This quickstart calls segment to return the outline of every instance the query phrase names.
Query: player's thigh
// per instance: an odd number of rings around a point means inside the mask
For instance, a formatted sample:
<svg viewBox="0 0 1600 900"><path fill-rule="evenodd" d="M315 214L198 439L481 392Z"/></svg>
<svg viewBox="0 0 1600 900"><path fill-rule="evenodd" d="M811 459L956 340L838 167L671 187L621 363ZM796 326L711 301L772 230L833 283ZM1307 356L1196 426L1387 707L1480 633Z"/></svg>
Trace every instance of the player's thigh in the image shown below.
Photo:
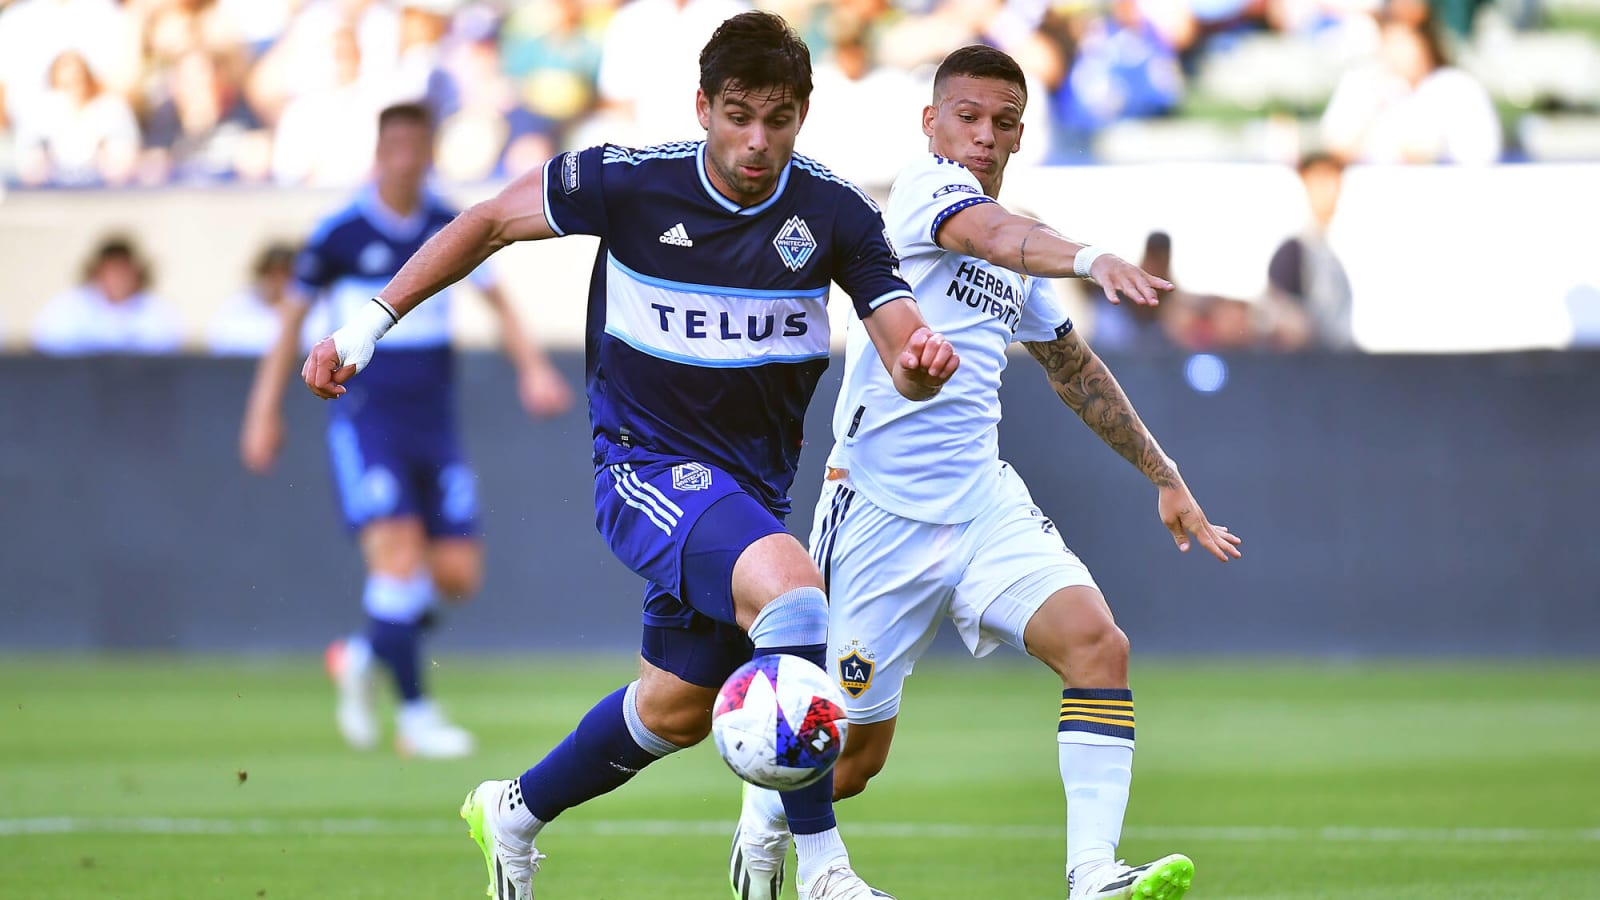
<svg viewBox="0 0 1600 900"><path fill-rule="evenodd" d="M734 568L744 551L768 536L785 534L782 522L722 469L694 462L667 461L604 465L596 472L596 525L617 559L673 598L686 616L690 611L730 625L737 621L733 597Z"/></svg>
<svg viewBox="0 0 1600 900"><path fill-rule="evenodd" d="M711 727L711 711L715 703L718 688L692 682L642 655L640 662L640 676L636 699L641 723L653 734L680 747L692 746L705 738Z"/></svg>
<svg viewBox="0 0 1600 900"><path fill-rule="evenodd" d="M905 680L933 639L950 603L952 578L959 571L961 526L928 524L901 518L877 507L845 483L832 481L823 489L812 537L814 560L827 575L829 598L829 633L830 667L845 692L851 726L887 721L897 714Z"/></svg>
<svg viewBox="0 0 1600 900"><path fill-rule="evenodd" d="M426 563L428 539L422 520L417 515L400 515L369 519L359 527L358 540L368 572L406 580L419 572Z"/></svg>
<svg viewBox="0 0 1600 900"><path fill-rule="evenodd" d="M428 546L429 565L436 588L445 599L452 601L463 601L478 593L482 580L484 549L481 539L474 537L435 537L430 540Z"/></svg>
<svg viewBox="0 0 1600 900"><path fill-rule="evenodd" d="M1026 629L1055 593L1068 588L1081 588L1098 597L1098 588L1084 563L1066 547L1053 522L1038 509L1020 478L1006 466L996 499L973 524L969 536L976 546L956 588L950 615L963 641L975 656L984 656L1003 643L1028 653Z"/></svg>
<svg viewBox="0 0 1600 900"><path fill-rule="evenodd" d="M327 440L336 491L346 525L359 539L366 554L368 525L386 520L421 520L421 508L415 480L411 476L412 463L401 451L399 444L378 417L335 417L328 425ZM419 550L410 570L396 574L410 575L423 561ZM390 555L379 548L385 562ZM373 561L369 556L369 569Z"/></svg>

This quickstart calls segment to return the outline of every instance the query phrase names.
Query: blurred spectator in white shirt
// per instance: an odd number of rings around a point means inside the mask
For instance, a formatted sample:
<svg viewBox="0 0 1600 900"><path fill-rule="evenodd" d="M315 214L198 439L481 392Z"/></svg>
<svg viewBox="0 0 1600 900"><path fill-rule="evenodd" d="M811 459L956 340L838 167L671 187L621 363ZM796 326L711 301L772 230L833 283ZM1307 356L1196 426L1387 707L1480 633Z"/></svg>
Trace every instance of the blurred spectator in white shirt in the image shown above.
<svg viewBox="0 0 1600 900"><path fill-rule="evenodd" d="M281 331L283 303L287 297L297 250L290 244L278 242L267 245L254 262L252 282L226 301L208 326L206 340L207 350L214 355L259 356L276 340ZM311 304L301 334L302 349L306 349L331 331L326 304Z"/></svg>
<svg viewBox="0 0 1600 900"><path fill-rule="evenodd" d="M30 337L35 350L50 355L84 355L104 353L159 354L178 350L181 332L179 317L166 303L148 293L149 270L129 238L111 237L100 243L88 262L83 283L53 298L35 319Z"/></svg>
<svg viewBox="0 0 1600 900"><path fill-rule="evenodd" d="M112 0L20 0L9 5L0 4L0 132L7 130L8 119L14 127L17 114L40 100L49 88L49 73L53 63L64 52L75 49L99 78L113 93L126 94L132 90L139 74L139 36L132 17Z"/></svg>
<svg viewBox="0 0 1600 900"><path fill-rule="evenodd" d="M273 178L280 184L324 187L357 185L369 174L376 140L376 121L380 105L374 92L361 77L361 50L354 33L346 29L328 36L337 65L335 87L298 96L284 110L275 135L272 165Z"/></svg>
<svg viewBox="0 0 1600 900"><path fill-rule="evenodd" d="M841 177L866 187L886 190L907 163L927 152L928 139L921 129L922 109L930 102L929 90L919 81L898 68L877 64L867 43L867 23L835 15L832 20L832 50L815 65L811 109L797 139L796 150L822 163Z"/></svg>
<svg viewBox="0 0 1600 900"><path fill-rule="evenodd" d="M70 49L56 57L49 70L50 91L20 111L16 121L15 141L19 181L27 185L93 186L125 184L133 175L140 142L138 124L129 105L122 98L104 90L82 55Z"/></svg>
<svg viewBox="0 0 1600 900"><path fill-rule="evenodd" d="M750 8L744 0L632 0L615 12L604 34L598 84L604 121L590 123L597 139L638 146L678 140L697 140L702 136L694 115L695 90L699 85L698 53L718 26L728 18ZM585 138L572 141L579 145L595 142Z"/></svg>
<svg viewBox="0 0 1600 900"><path fill-rule="evenodd" d="M1473 75L1447 64L1440 42L1431 26L1390 17L1382 23L1378 61L1350 71L1341 78L1321 118L1321 130L1325 146L1346 161L1373 163L1437 163L1490 164L1501 158L1502 127L1488 92Z"/></svg>

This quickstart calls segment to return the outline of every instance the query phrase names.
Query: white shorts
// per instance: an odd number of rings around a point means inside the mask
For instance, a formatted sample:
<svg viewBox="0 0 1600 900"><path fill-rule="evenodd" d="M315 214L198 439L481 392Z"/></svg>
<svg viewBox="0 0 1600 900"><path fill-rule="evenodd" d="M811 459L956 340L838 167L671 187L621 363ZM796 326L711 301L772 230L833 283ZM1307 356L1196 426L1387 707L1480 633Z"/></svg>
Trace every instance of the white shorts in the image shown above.
<svg viewBox="0 0 1600 900"><path fill-rule="evenodd" d="M1065 546L1053 523L1037 508L1021 478L1003 462L995 500L975 520L960 524L934 524L903 518L875 506L851 486L848 477L827 481L819 499L809 547L827 582L830 605L829 641L834 673L847 695L849 720L858 724L883 721L897 716L903 682L932 641L942 620L948 615L972 655L982 657L1004 642L1025 651L1023 632L1029 620L1053 593L1068 586L1097 587L1085 565Z"/></svg>

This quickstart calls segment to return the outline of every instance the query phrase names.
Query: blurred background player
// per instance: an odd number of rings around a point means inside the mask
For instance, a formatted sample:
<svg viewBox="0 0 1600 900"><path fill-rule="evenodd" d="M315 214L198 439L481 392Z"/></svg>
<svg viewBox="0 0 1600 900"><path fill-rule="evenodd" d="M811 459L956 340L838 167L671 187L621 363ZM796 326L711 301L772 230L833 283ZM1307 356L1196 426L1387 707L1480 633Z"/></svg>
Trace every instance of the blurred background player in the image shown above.
<svg viewBox="0 0 1600 900"><path fill-rule="evenodd" d="M835 280L850 295L894 390L913 400L935 395L960 363L949 344L928 329L896 268L876 206L858 189L793 151L812 89L810 50L779 16L751 11L722 22L701 52L697 115L708 138L635 150L608 144L565 154L457 217L309 356L301 373L315 394L347 404L361 395L342 385L366 364L378 339L432 310L422 302L512 242L581 233L603 237L590 290L588 389L594 440L597 526L618 558L647 580L639 679L599 701L566 739L517 779L484 781L469 794L460 811L486 860L491 894L502 900L528 900L542 857L533 842L560 813L616 789L657 759L705 739L717 691L735 669L753 657L787 653L826 667L827 609L822 577L800 543L784 529L806 406L829 359L827 296ZM798 879L808 900L865 900L889 896L870 887L853 870L834 819L831 776L780 797L797 840Z"/></svg>
<svg viewBox="0 0 1600 900"><path fill-rule="evenodd" d="M350 398L329 408L328 445L345 518L357 536L368 574L362 600L368 623L362 635L330 645L326 659L339 691L337 722L346 740L357 749L372 748L380 737L370 679L374 660L391 674L399 695L396 746L401 754L443 758L467 755L474 748L470 734L447 721L425 693L420 648L425 623L437 595L458 602L477 592L484 556L478 530L475 476L464 457L456 434L449 304L443 297L396 330ZM326 298L336 319L346 318L388 281L421 245L454 218L454 211L424 187L433 157L434 130L429 113L421 105L403 104L387 107L379 116L374 180L345 208L321 222L297 259L295 290L310 298ZM278 340L260 361L240 436L244 466L257 473L267 473L283 440L282 397L309 303L299 299L284 303ZM505 295L491 282L480 277L475 281L497 313L507 355L517 370L520 399L532 415L556 415L571 406L570 389L528 335Z"/></svg>
<svg viewBox="0 0 1600 900"><path fill-rule="evenodd" d="M1067 800L1067 874L1071 900L1179 899L1193 878L1193 862L1178 853L1132 868L1115 859L1131 778L1135 716L1127 678L1129 644L1087 569L1035 504L1025 484L998 455L999 387L1010 342L1021 340L1040 363L1057 394L1093 431L1157 485L1159 515L1182 552L1194 540L1222 562L1239 556L1237 537L1209 522L1172 462L1141 421L1109 370L1077 333L1045 278L1092 277L1113 303L1121 296L1147 306L1172 285L1103 250L1066 239L1035 219L1011 213L996 202L1008 160L1020 145L1027 92L1022 71L1009 55L988 46L969 46L943 61L921 121L931 150L897 178L887 208L888 233L930 325L955 339L964 352L962 375L926 404L908 404L889 386L860 330L850 329L844 379L834 417L835 444L814 520L811 548L831 593L829 636L852 727L834 778L836 799L857 795L885 765L893 737L904 681L948 615L972 654L982 657L1004 642L1035 656L1060 675L1063 685L1057 736L1060 772ZM729 868L736 894L747 900L777 900L787 842L782 809L770 791L748 788Z"/></svg>
<svg viewBox="0 0 1600 900"><path fill-rule="evenodd" d="M262 248L252 265L250 282L225 301L206 328L206 348L209 353L220 356L260 356L274 346L281 331L284 303L295 302L291 289L298 248L286 242L274 241ZM309 309L301 330L301 344L305 350L332 330L326 323L326 306L313 304Z"/></svg>

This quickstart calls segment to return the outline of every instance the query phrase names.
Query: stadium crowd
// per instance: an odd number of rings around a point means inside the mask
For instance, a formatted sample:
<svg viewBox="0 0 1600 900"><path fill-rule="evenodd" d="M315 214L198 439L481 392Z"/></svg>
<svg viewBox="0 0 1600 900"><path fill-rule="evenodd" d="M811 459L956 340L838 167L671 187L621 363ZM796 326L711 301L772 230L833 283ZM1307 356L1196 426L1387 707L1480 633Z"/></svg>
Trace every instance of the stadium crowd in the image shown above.
<svg viewBox="0 0 1600 900"><path fill-rule="evenodd" d="M450 181L490 180L525 170L563 149L605 140L637 145L686 136L683 96L692 96L696 47L720 20L750 5L739 0L0 0L0 175L11 185L76 187L227 183L334 186L354 184L365 174L375 112L393 101L424 100L442 122L439 170ZM1320 88L1297 100L1286 87L1259 112L1285 111L1311 138L1275 148L1281 162L1292 162L1306 146L1320 146L1353 161L1487 162L1517 155L1502 139L1501 120L1481 79L1448 63L1453 51L1472 52L1474 22L1536 24L1538 10L1476 0L780 0L757 0L796 25L815 52L817 113L802 147L858 182L884 187L896 170L895 155L832 152L853 140L900 148L918 136L893 117L860 115L862 109L918 108L934 64L954 47L981 41L1005 49L1022 63L1032 84L1031 131L1023 163L1102 162L1098 137L1120 122L1194 114L1195 92L1226 99L1229 74L1243 67L1258 92L1321 72ZM1248 72L1265 39L1299 53L1289 69Z"/></svg>

